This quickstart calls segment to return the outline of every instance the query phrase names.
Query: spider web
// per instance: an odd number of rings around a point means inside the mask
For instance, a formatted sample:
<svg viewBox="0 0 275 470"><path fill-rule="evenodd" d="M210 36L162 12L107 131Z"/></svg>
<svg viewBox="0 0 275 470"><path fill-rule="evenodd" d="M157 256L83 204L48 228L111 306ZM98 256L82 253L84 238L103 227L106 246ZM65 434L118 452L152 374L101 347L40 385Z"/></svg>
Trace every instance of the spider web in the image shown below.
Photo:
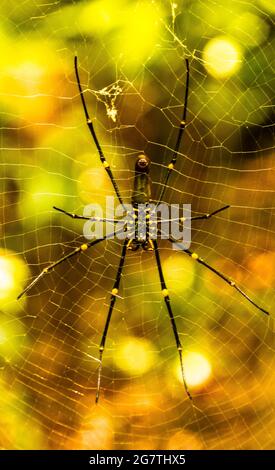
<svg viewBox="0 0 275 470"><path fill-rule="evenodd" d="M1 315L0 334L1 370L1 448L103 449L175 449L274 448L274 330L272 318L274 299L274 166L272 156L272 102L274 86L272 63L274 47L272 8L268 1L184 1L47 2L10 0L1 2L1 41L3 49L1 78L1 202L2 214L0 272ZM159 242L160 254L184 353L198 353L211 363L212 374L209 380L191 388L195 406L188 400L178 376L178 357L172 330L162 297L153 253L127 253L119 295L112 318L103 359L102 387L99 405L95 405L99 346L122 245L117 239L104 242L60 266L44 278L19 302L15 299L24 286L45 267L83 242L83 224L54 211L52 205L81 214L85 205L96 202L104 205L106 196L113 195L112 187L102 167L85 123L73 70L73 57L78 53L81 81L98 137L125 201L130 202L135 158L143 151L152 159L151 171L154 200L158 198L175 143L185 89L185 57L190 61L190 87L187 126L176 166L165 194L167 203L191 203L193 214L206 213L228 203L231 209L210 220L194 222L192 228L192 246L205 260L236 280L252 298L271 312L271 317L264 316L220 280L182 253L174 251L165 240ZM210 73L204 50L211 39L225 36L239 45L242 59L239 69L229 76L215 77Z"/></svg>

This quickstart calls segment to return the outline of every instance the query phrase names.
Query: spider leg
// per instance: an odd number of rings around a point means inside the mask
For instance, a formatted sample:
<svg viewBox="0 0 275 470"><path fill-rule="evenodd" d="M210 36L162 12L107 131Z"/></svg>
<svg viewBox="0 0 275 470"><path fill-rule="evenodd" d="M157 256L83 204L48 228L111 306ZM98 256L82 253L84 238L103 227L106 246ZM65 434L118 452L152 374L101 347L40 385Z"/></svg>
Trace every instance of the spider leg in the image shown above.
<svg viewBox="0 0 275 470"><path fill-rule="evenodd" d="M176 244L181 250L197 262L202 265L215 274L229 285L239 292L244 298L259 310L261 311L267 315L269 315L269 312L260 306L256 303L237 285L234 280L231 279L215 268L207 263L196 253L188 249L182 249L180 243L175 240L172 239L174 238L169 238L169 241Z"/></svg>
<svg viewBox="0 0 275 470"><path fill-rule="evenodd" d="M156 260L160 281L162 292L166 306L170 319L171 324L173 331L179 356L182 376L183 381L186 393L189 399L192 401L192 397L190 393L186 382L183 364L182 353L182 347L179 336L175 320L170 303L170 299L167 287L165 281L162 269L160 257L158 247L157 240L152 240L154 247Z"/></svg>
<svg viewBox="0 0 275 470"><path fill-rule="evenodd" d="M203 214L199 216L189 217L181 217L180 219L174 218L176 219L161 219L157 221L158 223L165 222L165 223L172 222L182 222L182 223L187 220L191 220L191 221L195 220L208 219L221 212L231 207L229 206L231 205L226 205L216 210L211 213Z"/></svg>
<svg viewBox="0 0 275 470"><path fill-rule="evenodd" d="M18 300L26 293L45 275L54 270L54 268L68 259L72 258L72 257L85 251L95 245L106 239L111 238L114 234L112 233L107 235L106 235L102 238L93 240L89 242L83 244L78 247L77 247L72 251L66 255L56 261L52 263L41 271L39 275L36 276L32 282L28 285L26 287L18 296L17 299Z"/></svg>
<svg viewBox="0 0 275 470"><path fill-rule="evenodd" d="M79 90L83 108L85 115L87 124L95 144L101 161L105 169L108 174L113 186L120 203L123 205L123 201L119 191L119 189L115 180L111 169L109 164L106 159L100 145L96 134L94 128L92 121L89 115L84 96L81 84L79 75L78 68L77 56L75 56L74 61L75 72Z"/></svg>
<svg viewBox="0 0 275 470"><path fill-rule="evenodd" d="M120 261L115 280L111 293L111 297L110 301L109 308L105 324L99 349L99 359L100 363L98 371L97 389L96 394L96 403L98 403L100 391L101 381L102 365L102 361L103 353L105 348L105 344L109 326L111 320L112 314L116 300L120 283L123 268L125 260L128 242L128 239L125 239L122 250Z"/></svg>
<svg viewBox="0 0 275 470"><path fill-rule="evenodd" d="M67 212L66 210L53 206L53 210L54 209L74 219L88 220L93 222L108 222L115 223L122 222L125 220L121 219L110 219L106 218L94 217L83 216L73 213Z"/></svg>
<svg viewBox="0 0 275 470"><path fill-rule="evenodd" d="M216 210L211 213L203 214L201 215L188 218L184 218L184 217L179 220L182 222L183 222L186 220L197 220L208 219L225 210L231 207L229 206L231 205L226 205Z"/></svg>
<svg viewBox="0 0 275 470"><path fill-rule="evenodd" d="M168 169L161 192L158 203L163 200L163 198L168 182L171 173L176 163L179 150L186 124L187 106L188 102L189 84L189 62L186 58L186 77L185 94L183 111L182 118L180 124L177 138L175 148L173 152L171 161L168 165Z"/></svg>

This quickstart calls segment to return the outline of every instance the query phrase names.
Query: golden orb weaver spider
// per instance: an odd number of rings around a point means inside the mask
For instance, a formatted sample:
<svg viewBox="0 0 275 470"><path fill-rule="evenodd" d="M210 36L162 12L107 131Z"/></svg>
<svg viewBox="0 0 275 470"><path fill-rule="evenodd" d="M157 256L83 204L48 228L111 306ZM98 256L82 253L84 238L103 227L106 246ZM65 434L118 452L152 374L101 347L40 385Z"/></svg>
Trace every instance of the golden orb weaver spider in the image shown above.
<svg viewBox="0 0 275 470"><path fill-rule="evenodd" d="M132 202L134 212L133 221L133 230L131 236L125 238L122 249L120 260L111 294L108 312L99 348L99 364L96 397L96 404L99 398L101 383L102 359L111 318L119 290L120 282L127 251L130 250L135 251L141 248L146 251L154 251L162 293L170 320L179 356L181 371L184 387L188 397L192 400L185 377L182 354L182 347L172 309L169 294L163 273L157 239L150 239L150 233L147 228L145 239L138 237L138 221L139 203L149 207L151 191L151 183L149 175L150 167L150 158L144 154L140 154L136 160ZM89 115L82 88L79 75L77 57L75 57L74 64L75 72L81 100L88 127L102 163L110 179L119 202L124 207L123 201L117 184L115 180L110 166L105 157L99 142L91 119ZM177 139L171 160L167 167L166 175L157 206L163 199L170 175L176 164L179 150L186 124L187 109L189 86L189 62L186 58L186 80L183 112L179 127ZM67 260L85 251L104 240L109 239L109 234L105 236L85 243L43 269L41 273L19 294L18 299L35 285L41 277L50 272L57 266ZM236 290L248 301L258 309L269 316L268 312L253 301L235 282L212 266L207 263L196 253L188 249L183 249L179 244L179 249L212 272ZM197 220L208 219L229 208L228 204L208 214L190 217L190 220ZM87 217L68 212L54 206L54 209L72 218L94 221L99 218ZM168 240L177 245L177 241L169 236ZM147 219L149 224L150 214L148 208ZM103 222L110 221L109 219L99 219ZM121 222L120 218L111 222ZM178 221L183 223L183 218ZM161 230L156 231L161 235Z"/></svg>

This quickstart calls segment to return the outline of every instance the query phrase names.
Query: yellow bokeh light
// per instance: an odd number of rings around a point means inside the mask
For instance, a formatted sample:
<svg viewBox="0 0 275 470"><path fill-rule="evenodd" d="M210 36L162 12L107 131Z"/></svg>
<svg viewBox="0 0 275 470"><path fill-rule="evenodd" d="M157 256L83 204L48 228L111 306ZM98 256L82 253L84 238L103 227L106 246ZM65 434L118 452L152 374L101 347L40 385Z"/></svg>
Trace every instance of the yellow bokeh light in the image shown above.
<svg viewBox="0 0 275 470"><path fill-rule="evenodd" d="M14 67L9 67L9 72L12 77L22 83L26 89L26 92L32 93L35 86L38 86L39 82L44 78L45 73L45 69L40 63L30 61L26 61L18 64Z"/></svg>
<svg viewBox="0 0 275 470"><path fill-rule="evenodd" d="M138 3L134 2L127 13L127 19L117 36L117 40L114 44L114 48L113 52L115 56L119 57L131 66L138 65L148 58L153 52L158 41L160 30L162 13L160 9L160 5L154 4L148 1L143 1Z"/></svg>
<svg viewBox="0 0 275 470"><path fill-rule="evenodd" d="M208 381L211 376L212 372L212 367L209 361L205 356L200 353L196 352L190 352L183 356L183 363L186 381L190 387L197 387L203 385ZM177 368L176 372L178 380L182 382L182 378L181 369L177 363Z"/></svg>
<svg viewBox="0 0 275 470"><path fill-rule="evenodd" d="M7 258L1 257L0 258L0 298L4 298L7 294L7 292L13 289L15 284L14 280L13 271L13 265L11 260Z"/></svg>
<svg viewBox="0 0 275 470"><path fill-rule="evenodd" d="M6 299L10 297L10 296L14 294L14 290L16 287L16 274L18 274L16 271L18 267L16 263L14 258L5 255L1 256L0 254L0 299Z"/></svg>
<svg viewBox="0 0 275 470"><path fill-rule="evenodd" d="M9 309L8 304L11 308L11 301L14 308L19 305L18 304L15 299L22 288L25 279L29 276L29 272L28 268L22 259L16 256L13 252L6 250L0 250L0 299L2 302L2 308L5 306L6 313Z"/></svg>
<svg viewBox="0 0 275 470"><path fill-rule="evenodd" d="M209 74L216 78L225 78L229 77L235 73L239 68L241 64L242 59L242 55L240 47L237 43L233 42L232 40L225 36L220 36L212 39L207 43L204 49L203 54L204 67L205 67Z"/></svg>
<svg viewBox="0 0 275 470"><path fill-rule="evenodd" d="M246 47L255 47L259 45L265 41L268 35L269 31L269 26L261 17L250 12L246 11L236 16L228 28L228 32L241 44L242 44Z"/></svg>
<svg viewBox="0 0 275 470"><path fill-rule="evenodd" d="M66 195L66 190L64 182L59 175L45 172L38 172L33 174L33 178L27 181L26 190L22 196L22 202L20 208L22 218L26 217L26 213L31 214L39 214L40 220L49 218L51 215L53 205L62 206L64 199L64 195Z"/></svg>
<svg viewBox="0 0 275 470"><path fill-rule="evenodd" d="M5 42L4 53L0 60L2 73L0 79L0 87L1 101L7 108L11 107L11 102L14 115L19 119L32 122L43 121L48 121L52 115L57 105L56 95L60 94L60 85L59 76L63 72L61 64L57 56L56 51L57 45L48 41L22 41L18 44L10 40ZM36 126L35 132L37 136L38 129Z"/></svg>
<svg viewBox="0 0 275 470"><path fill-rule="evenodd" d="M106 189L110 187L110 182L107 173L102 170L102 168L88 168L81 173L78 177L78 183L77 187L79 196L84 203L90 203L95 202L103 205L105 201L106 193Z"/></svg>
<svg viewBox="0 0 275 470"><path fill-rule="evenodd" d="M114 359L117 367L124 371L128 373L132 373L136 375L141 375L147 372L152 367L155 362L155 354L151 342L145 339L140 339L132 337L128 337L123 340L119 346L116 354Z"/></svg>
<svg viewBox="0 0 275 470"><path fill-rule="evenodd" d="M81 31L87 34L92 33L92 34L101 36L111 30L117 26L124 16L122 12L124 8L125 1L121 0L100 0L96 1L92 1L85 4L79 16L78 20L80 25Z"/></svg>
<svg viewBox="0 0 275 470"><path fill-rule="evenodd" d="M168 287L170 287L174 292L179 293L186 289L190 288L194 280L195 272L195 265L193 260L183 257L181 253L176 253L167 258L163 263L163 268L167 282Z"/></svg>

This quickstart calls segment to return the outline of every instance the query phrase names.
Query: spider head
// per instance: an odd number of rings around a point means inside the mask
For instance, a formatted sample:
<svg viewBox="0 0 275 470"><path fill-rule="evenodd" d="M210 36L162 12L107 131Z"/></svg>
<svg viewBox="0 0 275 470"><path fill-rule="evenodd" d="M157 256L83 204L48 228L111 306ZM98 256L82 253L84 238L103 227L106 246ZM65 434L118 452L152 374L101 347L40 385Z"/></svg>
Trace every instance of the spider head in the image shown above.
<svg viewBox="0 0 275 470"><path fill-rule="evenodd" d="M149 171L150 163L150 159L144 154L140 154L137 159L136 163L135 168L136 171L142 173L148 173Z"/></svg>

